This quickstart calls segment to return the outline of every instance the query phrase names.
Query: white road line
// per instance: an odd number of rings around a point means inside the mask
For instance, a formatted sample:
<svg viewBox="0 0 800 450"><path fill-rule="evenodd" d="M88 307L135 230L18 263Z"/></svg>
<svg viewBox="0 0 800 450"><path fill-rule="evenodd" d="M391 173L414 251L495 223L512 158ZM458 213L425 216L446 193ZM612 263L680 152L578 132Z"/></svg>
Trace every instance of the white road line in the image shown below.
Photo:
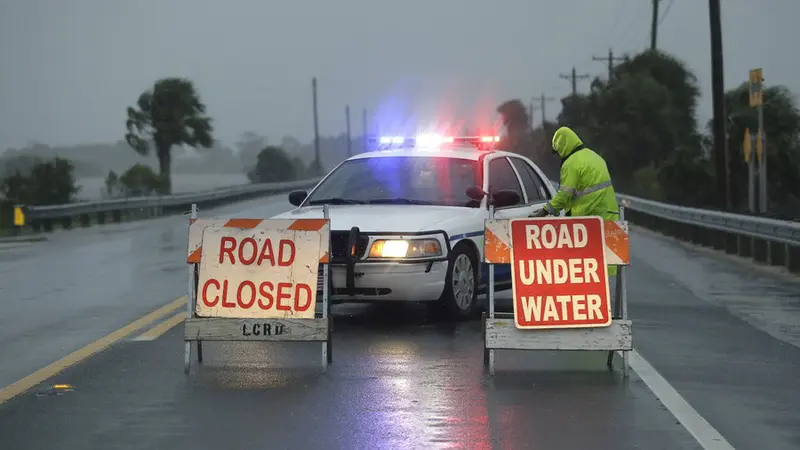
<svg viewBox="0 0 800 450"><path fill-rule="evenodd" d="M630 354L629 363L631 367L659 400L705 450L726 450L735 448L685 400L653 366L642 357L637 351L633 350Z"/></svg>

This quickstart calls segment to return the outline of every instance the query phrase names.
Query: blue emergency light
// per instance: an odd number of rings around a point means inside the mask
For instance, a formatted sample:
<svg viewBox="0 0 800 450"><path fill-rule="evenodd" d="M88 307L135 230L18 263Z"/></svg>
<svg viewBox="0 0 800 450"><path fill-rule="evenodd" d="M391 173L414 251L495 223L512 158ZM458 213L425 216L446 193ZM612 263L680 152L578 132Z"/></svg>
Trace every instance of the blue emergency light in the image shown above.
<svg viewBox="0 0 800 450"><path fill-rule="evenodd" d="M422 134L411 137L399 136L384 136L368 138L375 148L382 150L419 147L426 148L433 148L452 147L460 145L471 145L476 147L481 150L487 150L500 141L500 136L444 136L436 134Z"/></svg>

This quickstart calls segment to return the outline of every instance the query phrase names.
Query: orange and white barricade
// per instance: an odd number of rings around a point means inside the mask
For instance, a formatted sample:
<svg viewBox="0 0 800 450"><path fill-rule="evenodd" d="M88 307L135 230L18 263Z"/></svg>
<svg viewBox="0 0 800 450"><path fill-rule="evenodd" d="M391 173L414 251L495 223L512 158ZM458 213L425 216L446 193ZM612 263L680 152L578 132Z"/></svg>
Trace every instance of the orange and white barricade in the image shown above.
<svg viewBox="0 0 800 450"><path fill-rule="evenodd" d="M488 365L490 374L495 374L495 349L520 350L570 350L609 351L607 365L612 368L614 352L622 352L624 377L629 374L628 356L632 348L632 322L628 320L626 270L630 263L628 227L624 217L624 208L620 208L620 221L606 221L598 217L555 217L508 219L494 219L494 210L485 224L484 260L489 266L488 296L489 314L484 313L484 363ZM495 264L511 264L513 313L498 313L495 306ZM607 269L608 265L617 267L616 284L613 313Z"/></svg>
<svg viewBox="0 0 800 450"><path fill-rule="evenodd" d="M332 361L329 287L330 224L327 205L322 219L198 219L196 205L192 205L188 236L187 262L190 266L188 287L187 318L185 325L185 373L189 373L191 366L191 343L196 341L198 362L202 362L202 341L298 341L321 342L323 372ZM321 313L317 313L318 286L322 295Z"/></svg>

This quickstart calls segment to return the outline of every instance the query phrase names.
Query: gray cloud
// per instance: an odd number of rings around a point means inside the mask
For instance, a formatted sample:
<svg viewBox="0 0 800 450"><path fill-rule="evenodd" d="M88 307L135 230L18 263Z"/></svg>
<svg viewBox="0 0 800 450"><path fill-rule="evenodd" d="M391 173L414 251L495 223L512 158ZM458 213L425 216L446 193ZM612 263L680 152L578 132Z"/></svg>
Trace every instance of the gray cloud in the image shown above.
<svg viewBox="0 0 800 450"><path fill-rule="evenodd" d="M351 104L354 130L359 133L362 106L379 118L383 129L423 126L431 121L484 123L494 119L494 107L505 99L517 97L525 100L542 92L559 97L569 93L569 82L558 77L575 66L579 72L604 76L605 66L590 57L604 55L610 45L618 53L639 51L649 45L650 1L640 0L506 0L494 2L471 0L410 0L403 2L379 2L363 0L268 2L261 0L0 0L0 148L23 145L30 139L55 145L115 141L123 136L124 109L159 76L187 76L195 81L215 120L218 138L231 143L243 130L257 130L276 141L286 134L306 140L312 136L310 78L319 78L320 130L324 135L344 131L343 105ZM800 4L795 0L770 0L763 2L723 0L726 86L731 87L746 79L749 68L763 67L768 84L784 84L800 92L795 44L800 34L794 22L800 14ZM710 117L710 70L707 1L674 0L659 30L659 47L683 59L697 74L704 95L699 111L702 119ZM559 110L554 102L547 109L551 119ZM577 87L586 91L589 82L583 80ZM663 0L662 12L671 0Z"/></svg>

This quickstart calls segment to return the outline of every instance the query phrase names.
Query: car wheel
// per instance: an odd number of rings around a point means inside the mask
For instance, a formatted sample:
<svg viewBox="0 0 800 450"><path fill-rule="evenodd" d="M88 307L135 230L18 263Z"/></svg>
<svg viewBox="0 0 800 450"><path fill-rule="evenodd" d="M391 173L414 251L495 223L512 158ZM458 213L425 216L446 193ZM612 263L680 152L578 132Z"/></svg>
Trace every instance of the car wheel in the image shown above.
<svg viewBox="0 0 800 450"><path fill-rule="evenodd" d="M450 317L454 319L463 319L471 317L476 311L478 291L478 266L476 253L466 245L457 245L452 251L448 267L445 286L441 299L442 305Z"/></svg>

